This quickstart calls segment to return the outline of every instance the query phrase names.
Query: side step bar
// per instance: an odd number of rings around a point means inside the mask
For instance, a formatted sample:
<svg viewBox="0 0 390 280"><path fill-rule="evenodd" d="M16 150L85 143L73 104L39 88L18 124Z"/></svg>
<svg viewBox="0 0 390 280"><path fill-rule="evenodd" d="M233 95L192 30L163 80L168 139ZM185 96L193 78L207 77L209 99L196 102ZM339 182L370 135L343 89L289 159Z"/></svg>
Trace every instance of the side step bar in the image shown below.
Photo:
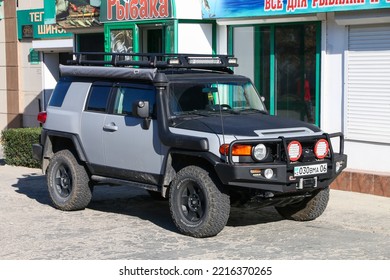
<svg viewBox="0 0 390 280"><path fill-rule="evenodd" d="M92 180L97 182L101 184L108 184L121 185L125 185L129 186L136 187L152 191L160 192L161 194L161 187L154 185L147 184L131 181L124 180L107 177L92 175L91 178Z"/></svg>

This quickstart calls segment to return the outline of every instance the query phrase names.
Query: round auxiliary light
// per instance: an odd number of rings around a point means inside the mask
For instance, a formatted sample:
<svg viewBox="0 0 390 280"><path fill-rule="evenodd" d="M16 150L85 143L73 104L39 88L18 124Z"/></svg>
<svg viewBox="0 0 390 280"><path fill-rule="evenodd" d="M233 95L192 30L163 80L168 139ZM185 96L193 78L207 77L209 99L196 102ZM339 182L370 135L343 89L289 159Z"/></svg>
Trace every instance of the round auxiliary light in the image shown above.
<svg viewBox="0 0 390 280"><path fill-rule="evenodd" d="M259 161L263 160L267 155L267 149L265 145L263 144L258 144L253 148L253 152L252 152L254 159L258 160Z"/></svg>
<svg viewBox="0 0 390 280"><path fill-rule="evenodd" d="M264 177L267 179L271 179L273 177L274 173L272 169L268 168L264 170Z"/></svg>
<svg viewBox="0 0 390 280"><path fill-rule="evenodd" d="M325 139L319 139L316 143L314 149L314 153L318 159L322 159L326 157L329 151L329 144L327 140Z"/></svg>
<svg viewBox="0 0 390 280"><path fill-rule="evenodd" d="M288 154L291 161L296 161L301 157L302 151L302 147L300 143L301 142L295 141L291 141L293 142L290 142L287 148Z"/></svg>

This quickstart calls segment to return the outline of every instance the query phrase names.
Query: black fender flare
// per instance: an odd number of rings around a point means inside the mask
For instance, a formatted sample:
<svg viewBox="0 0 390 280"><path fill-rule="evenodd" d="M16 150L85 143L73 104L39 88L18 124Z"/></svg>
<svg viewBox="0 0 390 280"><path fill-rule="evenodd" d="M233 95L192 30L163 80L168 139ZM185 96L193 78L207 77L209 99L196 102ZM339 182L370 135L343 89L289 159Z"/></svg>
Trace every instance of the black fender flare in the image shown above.
<svg viewBox="0 0 390 280"><path fill-rule="evenodd" d="M195 158L206 161L209 165L213 167L213 171L217 172L215 166L222 162L217 156L209 152L205 151L193 151L177 149L170 149L167 154L165 158L164 167L164 173L162 185L163 189L163 197L165 195L168 188L175 175L176 175L176 171L174 167L173 159L174 155L180 155Z"/></svg>
<svg viewBox="0 0 390 280"><path fill-rule="evenodd" d="M73 144L76 154L80 161L84 162L88 161L87 157L82 145L81 146L81 141L78 135L59 131L54 131L42 129L41 141L44 146L43 150L43 154L42 161L43 161L42 168L45 172L49 163L50 159L54 155L53 148L53 144L52 140L54 136L55 137L62 138L70 140Z"/></svg>

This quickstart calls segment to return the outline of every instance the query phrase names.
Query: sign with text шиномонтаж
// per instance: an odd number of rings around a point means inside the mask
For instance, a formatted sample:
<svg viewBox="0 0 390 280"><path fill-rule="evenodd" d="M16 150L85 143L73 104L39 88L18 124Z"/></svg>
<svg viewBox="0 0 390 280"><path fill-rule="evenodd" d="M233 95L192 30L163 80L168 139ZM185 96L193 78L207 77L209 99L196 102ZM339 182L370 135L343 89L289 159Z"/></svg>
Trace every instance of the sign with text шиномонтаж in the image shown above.
<svg viewBox="0 0 390 280"><path fill-rule="evenodd" d="M53 24L44 24L44 9L35 9L33 10L23 10L17 11L18 27L18 39L22 39L29 38L33 39L48 38L68 38L72 36L72 34L68 32L60 26Z"/></svg>

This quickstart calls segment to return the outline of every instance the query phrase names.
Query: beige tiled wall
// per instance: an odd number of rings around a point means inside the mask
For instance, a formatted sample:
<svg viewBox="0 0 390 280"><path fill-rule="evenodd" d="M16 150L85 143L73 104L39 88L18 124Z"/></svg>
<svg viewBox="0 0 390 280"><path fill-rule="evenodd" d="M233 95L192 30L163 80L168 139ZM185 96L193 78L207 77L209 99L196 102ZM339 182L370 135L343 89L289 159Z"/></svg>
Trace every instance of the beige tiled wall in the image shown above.
<svg viewBox="0 0 390 280"><path fill-rule="evenodd" d="M7 102L6 81L6 71L5 64L6 66L5 45L5 22L2 18L2 20L0 20L0 131L1 131L6 127L7 123ZM1 11L0 10L0 14L4 15L4 3L3 1L3 6L0 7Z"/></svg>
<svg viewBox="0 0 390 280"><path fill-rule="evenodd" d="M28 60L29 53L32 46L31 42L24 41L23 43L19 43L19 80L21 99L21 109L23 113L23 127L35 127L40 126L36 119L39 111L39 104L38 99L41 98L41 93L43 89L42 80L42 63L35 65L30 64Z"/></svg>

